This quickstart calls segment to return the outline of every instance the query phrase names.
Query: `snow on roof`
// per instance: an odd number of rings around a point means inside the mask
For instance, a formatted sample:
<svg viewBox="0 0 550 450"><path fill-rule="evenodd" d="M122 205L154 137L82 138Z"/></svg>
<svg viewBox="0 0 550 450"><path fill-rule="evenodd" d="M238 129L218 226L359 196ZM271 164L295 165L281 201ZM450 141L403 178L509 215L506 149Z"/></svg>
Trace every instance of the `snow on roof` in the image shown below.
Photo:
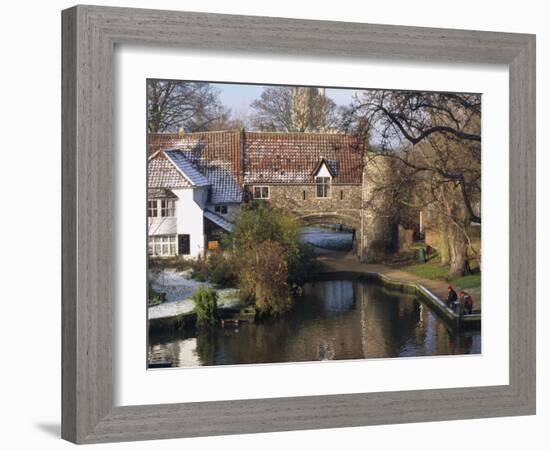
<svg viewBox="0 0 550 450"><path fill-rule="evenodd" d="M360 184L362 180L364 145L358 137L345 134L262 132L252 132L237 130L189 133L181 135L174 133L152 133L148 135L148 149L150 155L159 150L172 149L181 150L194 167L209 180L212 186L212 203L226 203L241 202L243 197L243 185L249 183L314 183L313 173L323 160L334 176L333 182Z"/></svg>
<svg viewBox="0 0 550 450"><path fill-rule="evenodd" d="M337 183L361 183L363 167L363 146L360 140L354 136L341 134L301 133L278 133L248 132L245 135L244 152L244 183L314 183L314 172L325 163Z"/></svg>
<svg viewBox="0 0 550 450"><path fill-rule="evenodd" d="M233 224L224 218L213 212L209 210L204 210L204 217L206 218L220 227L227 231L231 232L233 229Z"/></svg>
<svg viewBox="0 0 550 450"><path fill-rule="evenodd" d="M186 179L166 157L162 153L152 156L148 163L148 177L147 184L148 188L168 189L185 188L192 187L190 181Z"/></svg>
<svg viewBox="0 0 550 450"><path fill-rule="evenodd" d="M202 187L207 186L211 184L209 180L200 172L195 168L190 160L186 157L182 151L178 150L167 150L164 152L171 161L180 171L190 183L194 186L198 187Z"/></svg>

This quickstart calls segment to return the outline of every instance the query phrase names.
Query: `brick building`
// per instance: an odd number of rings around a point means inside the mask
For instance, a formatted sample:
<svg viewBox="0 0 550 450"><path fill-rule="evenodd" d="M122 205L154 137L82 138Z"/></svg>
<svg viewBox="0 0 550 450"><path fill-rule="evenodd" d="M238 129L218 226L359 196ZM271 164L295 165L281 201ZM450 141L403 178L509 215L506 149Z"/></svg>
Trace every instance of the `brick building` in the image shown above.
<svg viewBox="0 0 550 450"><path fill-rule="evenodd" d="M182 199L175 201L182 216L175 219L179 223L193 220L197 223L186 227L204 232L191 241L201 243L192 254L203 253L210 230L216 227L229 228L241 202L255 199L264 201L293 213L305 224L326 223L339 223L356 231L355 248L361 259L369 259L368 250L376 240L383 240L388 233L375 232L374 216L363 209L369 190L364 180L368 177L368 169L364 163L365 147L357 137L343 134L257 132L231 130L226 131L182 134L150 134L148 138L149 164L149 197L158 196L159 188ZM204 191L204 199L187 204L194 196L188 195L184 198L180 180L176 184L179 194L173 190L174 181L157 182L168 177L161 174L173 165L181 179L204 177L195 185L188 183L186 189ZM197 204L204 213L199 217L185 215L185 211L193 209ZM151 228L150 238L154 240L154 232ZM174 252L182 253L175 247ZM178 225L177 230L185 228Z"/></svg>

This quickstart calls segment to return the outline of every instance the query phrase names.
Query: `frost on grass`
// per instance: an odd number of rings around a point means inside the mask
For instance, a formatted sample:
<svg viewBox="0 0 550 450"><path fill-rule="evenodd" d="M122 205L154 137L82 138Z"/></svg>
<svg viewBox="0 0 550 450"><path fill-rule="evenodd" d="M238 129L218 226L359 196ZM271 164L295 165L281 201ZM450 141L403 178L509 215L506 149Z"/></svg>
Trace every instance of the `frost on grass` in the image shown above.
<svg viewBox="0 0 550 450"><path fill-rule="evenodd" d="M148 308L149 319L154 319L164 317L169 317L191 312L194 307L191 297L196 290L201 286L208 287L212 287L210 283L191 279L190 275L190 271L178 272L174 269L164 269L159 271L149 271L149 280L151 283L151 288L157 292L161 292L166 294L166 302L156 306L152 306ZM218 307L223 308L234 307L239 304L238 289L221 289L217 290L218 296Z"/></svg>

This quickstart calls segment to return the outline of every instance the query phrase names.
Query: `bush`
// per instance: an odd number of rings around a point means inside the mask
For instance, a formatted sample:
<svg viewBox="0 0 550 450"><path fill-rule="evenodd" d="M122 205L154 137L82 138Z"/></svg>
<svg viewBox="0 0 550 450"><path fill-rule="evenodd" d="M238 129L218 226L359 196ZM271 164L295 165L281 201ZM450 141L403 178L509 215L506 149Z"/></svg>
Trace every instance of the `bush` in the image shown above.
<svg viewBox="0 0 550 450"><path fill-rule="evenodd" d="M176 269L180 271L191 270L191 277L199 281L204 282L208 281L220 287L233 287L236 283L236 272L229 255L225 255L220 251L210 255L205 259L181 259L177 261Z"/></svg>
<svg viewBox="0 0 550 450"><path fill-rule="evenodd" d="M230 255L229 254L225 255L221 252L217 252L210 255L207 261L207 275L208 281L220 287L232 287L236 285L237 281L237 275L235 265Z"/></svg>
<svg viewBox="0 0 550 450"><path fill-rule="evenodd" d="M279 315L292 307L292 293L300 292L300 286L308 276L320 271L320 264L316 261L312 245L300 243L300 226L297 220L291 215L262 202L253 202L242 205L231 236L227 236L226 244L233 243L233 260L231 266L236 274L244 303L254 304L261 315Z"/></svg>
<svg viewBox="0 0 550 450"><path fill-rule="evenodd" d="M165 300L165 295L166 294L157 292L150 287L149 286L148 301L148 306L155 306L160 304L164 302Z"/></svg>
<svg viewBox="0 0 550 450"><path fill-rule="evenodd" d="M279 315L287 311L292 305L288 281L288 269L283 246L279 242L267 241L258 244L256 248L241 254L239 277L239 284L245 301L253 301L258 312L263 315Z"/></svg>
<svg viewBox="0 0 550 450"><path fill-rule="evenodd" d="M300 243L295 254L289 255L288 260L289 283L292 285L300 285L304 283L307 278L320 272L322 267L322 265L315 257L314 247L310 244Z"/></svg>
<svg viewBox="0 0 550 450"><path fill-rule="evenodd" d="M195 306L194 310L197 316L197 327L202 328L206 328L213 327L216 322L217 300L217 293L209 288L201 287L193 293L192 299Z"/></svg>

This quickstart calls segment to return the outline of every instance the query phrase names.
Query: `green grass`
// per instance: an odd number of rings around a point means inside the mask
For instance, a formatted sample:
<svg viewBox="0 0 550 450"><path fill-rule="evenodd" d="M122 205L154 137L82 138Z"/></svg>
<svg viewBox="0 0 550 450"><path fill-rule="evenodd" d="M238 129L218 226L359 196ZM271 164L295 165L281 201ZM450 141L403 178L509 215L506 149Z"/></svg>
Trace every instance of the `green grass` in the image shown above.
<svg viewBox="0 0 550 450"><path fill-rule="evenodd" d="M481 283L481 275L480 272L453 279L453 283L460 287L462 289L469 289L477 287L480 287Z"/></svg>
<svg viewBox="0 0 550 450"><path fill-rule="evenodd" d="M452 279L448 278L449 266L441 266L439 257L436 255L425 263L413 262L399 267L400 270L424 278L438 280L444 280L449 281L463 289L469 289L481 286L481 275L479 271L477 262L471 260L470 267L475 273Z"/></svg>

